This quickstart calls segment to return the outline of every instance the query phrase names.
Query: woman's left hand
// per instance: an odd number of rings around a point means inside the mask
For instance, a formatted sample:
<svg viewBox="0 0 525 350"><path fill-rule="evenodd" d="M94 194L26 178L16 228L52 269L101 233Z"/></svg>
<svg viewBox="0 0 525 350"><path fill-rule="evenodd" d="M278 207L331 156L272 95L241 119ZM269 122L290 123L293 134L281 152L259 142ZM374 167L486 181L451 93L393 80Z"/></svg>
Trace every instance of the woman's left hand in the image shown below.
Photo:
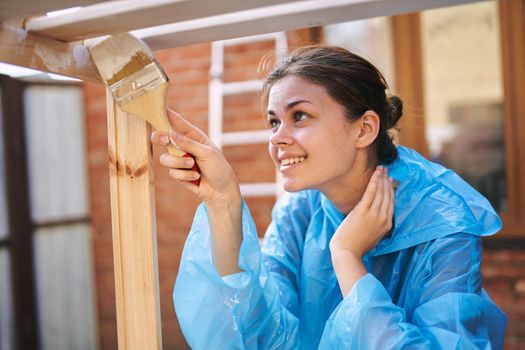
<svg viewBox="0 0 525 350"><path fill-rule="evenodd" d="M386 167L378 166L373 174L361 200L343 221L335 233L330 242L330 248L333 258L338 255L351 255L359 259L370 250L375 247L384 235L391 230L394 207L394 192L392 179L388 176Z"/></svg>

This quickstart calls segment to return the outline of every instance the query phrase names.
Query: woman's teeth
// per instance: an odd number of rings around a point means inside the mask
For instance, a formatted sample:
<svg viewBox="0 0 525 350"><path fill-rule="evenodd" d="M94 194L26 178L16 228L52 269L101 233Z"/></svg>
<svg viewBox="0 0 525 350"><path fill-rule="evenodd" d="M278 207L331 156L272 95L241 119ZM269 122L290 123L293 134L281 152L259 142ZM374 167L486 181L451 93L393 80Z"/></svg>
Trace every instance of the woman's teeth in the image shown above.
<svg viewBox="0 0 525 350"><path fill-rule="evenodd" d="M281 165L287 165L299 163L305 160L305 157L297 157L295 158L285 159L281 161Z"/></svg>

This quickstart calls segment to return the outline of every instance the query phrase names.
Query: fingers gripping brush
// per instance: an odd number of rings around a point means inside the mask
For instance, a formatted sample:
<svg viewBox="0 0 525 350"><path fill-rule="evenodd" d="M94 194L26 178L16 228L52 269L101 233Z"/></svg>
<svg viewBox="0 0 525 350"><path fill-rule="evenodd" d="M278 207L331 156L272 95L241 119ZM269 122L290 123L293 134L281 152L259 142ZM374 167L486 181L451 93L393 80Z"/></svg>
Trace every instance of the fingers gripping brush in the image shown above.
<svg viewBox="0 0 525 350"><path fill-rule="evenodd" d="M172 129L167 116L165 102L168 86L168 78L154 57L150 49L144 42L128 33L121 33L107 38L89 48L92 57L116 104L125 112L141 117L151 124L155 129L167 133ZM195 158L191 155L180 150L170 143L167 148L170 155ZM191 170L201 173L195 161ZM195 184L199 185L200 180L195 180Z"/></svg>

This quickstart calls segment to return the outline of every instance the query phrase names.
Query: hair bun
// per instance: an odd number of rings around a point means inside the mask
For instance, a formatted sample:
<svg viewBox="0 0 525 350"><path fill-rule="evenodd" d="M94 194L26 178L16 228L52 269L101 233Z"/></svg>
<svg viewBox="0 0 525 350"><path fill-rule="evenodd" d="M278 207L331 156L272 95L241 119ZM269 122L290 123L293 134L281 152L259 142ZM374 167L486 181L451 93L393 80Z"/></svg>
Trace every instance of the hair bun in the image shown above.
<svg viewBox="0 0 525 350"><path fill-rule="evenodd" d="M392 95L388 97L389 107L390 105L388 116L387 115L385 126L387 130L392 128L395 127L401 117L403 113L403 102L400 97L396 95Z"/></svg>

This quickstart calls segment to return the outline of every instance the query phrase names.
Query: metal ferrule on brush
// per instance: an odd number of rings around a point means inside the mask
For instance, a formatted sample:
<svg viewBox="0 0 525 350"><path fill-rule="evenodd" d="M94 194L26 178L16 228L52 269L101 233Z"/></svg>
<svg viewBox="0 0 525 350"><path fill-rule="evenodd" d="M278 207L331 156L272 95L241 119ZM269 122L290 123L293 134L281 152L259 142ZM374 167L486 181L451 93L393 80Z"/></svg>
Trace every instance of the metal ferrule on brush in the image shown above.
<svg viewBox="0 0 525 350"><path fill-rule="evenodd" d="M168 81L167 77L156 61L155 61L140 70L109 86L109 89L115 101L120 108L135 99L160 86Z"/></svg>

